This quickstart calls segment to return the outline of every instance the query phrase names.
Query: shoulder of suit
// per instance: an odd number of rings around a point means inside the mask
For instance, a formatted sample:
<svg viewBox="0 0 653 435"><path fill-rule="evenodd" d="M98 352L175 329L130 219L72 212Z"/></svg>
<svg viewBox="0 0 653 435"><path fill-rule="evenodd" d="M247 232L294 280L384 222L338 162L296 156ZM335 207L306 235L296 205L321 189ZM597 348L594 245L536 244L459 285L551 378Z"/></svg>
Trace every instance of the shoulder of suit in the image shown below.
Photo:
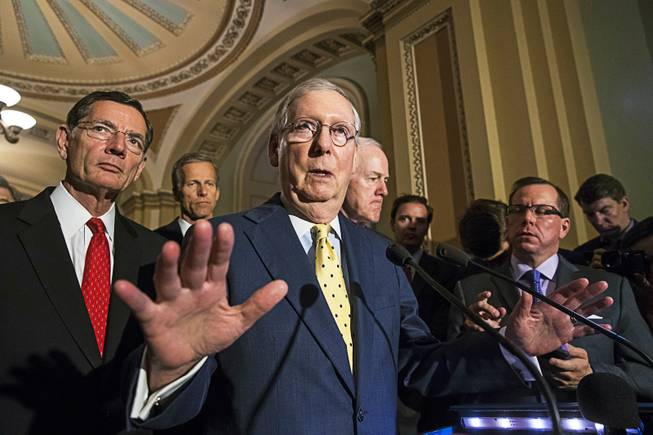
<svg viewBox="0 0 653 435"><path fill-rule="evenodd" d="M601 247L600 235L582 244L578 246L573 250L574 252L587 251L592 251Z"/></svg>

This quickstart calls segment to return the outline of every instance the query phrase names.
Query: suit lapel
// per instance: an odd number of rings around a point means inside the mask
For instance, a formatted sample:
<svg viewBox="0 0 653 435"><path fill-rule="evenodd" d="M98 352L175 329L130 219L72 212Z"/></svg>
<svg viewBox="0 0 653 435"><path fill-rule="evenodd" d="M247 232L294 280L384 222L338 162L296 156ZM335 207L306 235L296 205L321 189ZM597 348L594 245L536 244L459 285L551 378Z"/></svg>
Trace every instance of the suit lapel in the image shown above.
<svg viewBox="0 0 653 435"><path fill-rule="evenodd" d="M368 287L374 284L373 270L376 270L371 252L372 248L368 239L362 236L361 232L369 230L358 229L346 219L341 217L340 222L341 226L344 256L346 260L349 278L349 289L352 313L355 327L353 331L354 337L354 354L357 385L361 385L361 378L365 371L363 362L374 361L372 341L374 327L382 327L380 322L375 321L374 314L367 302L373 296L372 289Z"/></svg>
<svg viewBox="0 0 653 435"><path fill-rule="evenodd" d="M505 306L510 312L520 298L520 294L517 288L511 284L498 278L491 276L490 279L497 290L497 296L501 302L501 306ZM512 278L512 272L510 268L510 259L497 267L496 271L508 277Z"/></svg>
<svg viewBox="0 0 653 435"><path fill-rule="evenodd" d="M555 277L556 289L566 285L573 280L578 278L576 275L578 268L564 259L563 257L559 255L559 262L558 267L556 271ZM549 293L552 289L548 289Z"/></svg>
<svg viewBox="0 0 653 435"><path fill-rule="evenodd" d="M20 233L19 237L32 264L36 274L51 302L71 336L90 364L95 368L101 364L100 357L92 328L83 299L80 286L61 231L60 226L49 197L52 189L48 189L42 192L25 206L18 218L29 225Z"/></svg>
<svg viewBox="0 0 653 435"><path fill-rule="evenodd" d="M141 253L141 249L136 232L122 216L116 211L114 238L114 259L112 285L116 280L125 279L133 283L138 283ZM110 302L105 347L104 359L109 360L115 353L121 340L125 326L131 312L121 299L115 296L112 291Z"/></svg>
<svg viewBox="0 0 653 435"><path fill-rule="evenodd" d="M286 299L292 306L306 327L332 363L352 394L354 390L352 374L349 367L345 345L322 293L309 260L296 236L286 210L278 203L268 203L247 213L246 216L259 224L244 232L273 279L282 279L288 283L289 290Z"/></svg>

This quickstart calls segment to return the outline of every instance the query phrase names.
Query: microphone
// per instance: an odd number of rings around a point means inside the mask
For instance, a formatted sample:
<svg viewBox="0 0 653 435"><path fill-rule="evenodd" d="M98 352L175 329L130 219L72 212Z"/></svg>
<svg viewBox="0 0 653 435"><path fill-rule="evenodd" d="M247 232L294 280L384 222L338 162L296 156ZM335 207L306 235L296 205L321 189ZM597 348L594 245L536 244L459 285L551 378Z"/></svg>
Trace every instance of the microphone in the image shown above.
<svg viewBox="0 0 653 435"><path fill-rule="evenodd" d="M603 424L606 429L606 434L626 433L624 429L640 427L640 419L638 413L638 407L635 393L628 383L620 377L610 373L592 373L581 380L577 388L577 397L580 410L584 417L591 421Z"/></svg>
<svg viewBox="0 0 653 435"><path fill-rule="evenodd" d="M653 359L646 353L638 348L631 342L627 339L611 330L605 328L593 321L533 290L528 286L522 283L504 275L473 260L471 256L460 249L445 243L441 243L436 246L435 250L436 256L441 259L457 265L464 266L473 265L487 273L511 284L530 294L537 299L546 303L561 311L578 322L588 326L595 331L604 335L628 348L645 360L647 364L653 367Z"/></svg>
<svg viewBox="0 0 653 435"><path fill-rule="evenodd" d="M539 371L533 364L524 351L498 332L486 322L477 314L466 307L464 303L443 286L433 279L415 260L405 247L396 243L389 246L386 250L386 256L394 264L402 267L407 266L411 267L430 287L447 301L461 311L467 316L476 324L482 328L505 348L519 359L533 376L540 391L545 399L552 422L552 429L554 434L562 434L559 411L557 407L555 398L550 387Z"/></svg>

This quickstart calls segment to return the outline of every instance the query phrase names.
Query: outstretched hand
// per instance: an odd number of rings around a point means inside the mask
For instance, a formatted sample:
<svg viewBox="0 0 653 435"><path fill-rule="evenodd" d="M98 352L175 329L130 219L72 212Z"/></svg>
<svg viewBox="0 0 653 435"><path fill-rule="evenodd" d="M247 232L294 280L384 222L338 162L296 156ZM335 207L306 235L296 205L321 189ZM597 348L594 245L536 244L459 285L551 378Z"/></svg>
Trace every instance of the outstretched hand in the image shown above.
<svg viewBox="0 0 653 435"><path fill-rule="evenodd" d="M114 286L116 293L130 308L141 325L148 349L146 355L146 368L148 372L148 383L151 390L155 390L180 377L205 356L224 350L242 335L260 318L274 307L287 293L287 284L281 280L273 281L258 290L244 303L234 306L229 305L226 275L234 242L233 228L228 224L221 224L212 239L212 226L206 221L200 220L195 225L184 256L180 265L180 246L173 242L166 242L157 261L154 277L156 300L152 300L131 283L124 280L117 281Z"/></svg>
<svg viewBox="0 0 653 435"><path fill-rule="evenodd" d="M521 297L508 318L506 333L506 337L514 341L528 354L536 356L550 352L571 340L574 335L578 336L579 329L574 327L568 316L555 308L545 303L533 303L533 296L523 291ZM614 301L609 297L603 297L589 303L587 302L604 292L608 286L605 281L599 281L589 285L588 279L582 278L572 282L550 294L549 298L562 305L584 316L588 316L609 307Z"/></svg>

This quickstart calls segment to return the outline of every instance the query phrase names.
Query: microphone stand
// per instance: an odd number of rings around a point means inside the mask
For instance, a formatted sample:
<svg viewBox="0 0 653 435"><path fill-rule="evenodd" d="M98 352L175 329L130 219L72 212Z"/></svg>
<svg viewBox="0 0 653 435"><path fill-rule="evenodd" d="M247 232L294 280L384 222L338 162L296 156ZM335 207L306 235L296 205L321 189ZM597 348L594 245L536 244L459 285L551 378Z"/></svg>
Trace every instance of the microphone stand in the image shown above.
<svg viewBox="0 0 653 435"><path fill-rule="evenodd" d="M552 423L552 434L562 434L560 416L555 397L549 385L523 350L498 332L477 314L465 306L463 302L436 281L422 268L417 263L409 252L402 246L393 243L388 249L388 253L391 261L396 264L402 266L406 265L412 268L430 287L451 304L455 306L471 319L475 324L479 326L522 362L534 378L539 389L545 399Z"/></svg>
<svg viewBox="0 0 653 435"><path fill-rule="evenodd" d="M643 351L639 349L629 340L564 306L533 290L528 286L515 280L509 278L473 260L463 251L447 244L442 243L437 245L435 250L437 257L448 262L464 267L471 264L491 275L513 285L530 294L537 299L546 303L561 311L578 322L588 326L594 330L625 346L641 357L649 366L653 367L653 359Z"/></svg>

